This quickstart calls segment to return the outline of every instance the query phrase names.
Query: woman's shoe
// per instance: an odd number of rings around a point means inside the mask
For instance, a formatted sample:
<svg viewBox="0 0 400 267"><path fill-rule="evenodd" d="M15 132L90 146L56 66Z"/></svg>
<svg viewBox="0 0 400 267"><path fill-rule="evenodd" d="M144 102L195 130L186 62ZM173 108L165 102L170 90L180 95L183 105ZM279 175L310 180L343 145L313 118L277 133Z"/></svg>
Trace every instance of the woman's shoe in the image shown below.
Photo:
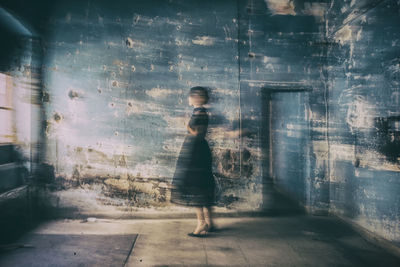
<svg viewBox="0 0 400 267"><path fill-rule="evenodd" d="M196 234L192 232L193 233L188 233L188 236L195 237L206 237L207 233L208 232Z"/></svg>
<svg viewBox="0 0 400 267"><path fill-rule="evenodd" d="M188 233L188 236L195 237L205 237L207 235L208 229L208 225L206 224L197 232L199 233L193 233L195 232Z"/></svg>

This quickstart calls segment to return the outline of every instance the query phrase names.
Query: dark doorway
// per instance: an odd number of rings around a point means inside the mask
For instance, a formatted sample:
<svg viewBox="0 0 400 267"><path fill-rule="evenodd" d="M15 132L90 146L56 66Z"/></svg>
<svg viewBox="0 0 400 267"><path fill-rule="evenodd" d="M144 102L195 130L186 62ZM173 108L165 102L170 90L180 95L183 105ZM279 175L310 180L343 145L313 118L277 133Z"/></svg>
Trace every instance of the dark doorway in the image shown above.
<svg viewBox="0 0 400 267"><path fill-rule="evenodd" d="M262 139L264 155L263 172L263 188L264 204L270 202L271 188L277 189L294 200L304 205L308 204L307 188L309 184L307 179L308 175L308 168L309 164L307 163L309 151L309 120L308 118L309 92L311 88L296 85L292 87L273 86L261 88L263 97L262 108L263 121L262 130L263 135ZM275 206L280 205L280 203L274 203Z"/></svg>

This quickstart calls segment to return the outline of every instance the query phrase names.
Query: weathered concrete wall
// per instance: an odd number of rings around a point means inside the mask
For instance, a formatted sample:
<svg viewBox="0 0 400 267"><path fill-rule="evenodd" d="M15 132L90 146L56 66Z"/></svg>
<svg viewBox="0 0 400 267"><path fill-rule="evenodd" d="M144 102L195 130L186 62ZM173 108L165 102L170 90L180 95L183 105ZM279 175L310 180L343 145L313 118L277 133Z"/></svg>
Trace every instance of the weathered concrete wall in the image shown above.
<svg viewBox="0 0 400 267"><path fill-rule="evenodd" d="M208 137L214 156L214 171L223 186L222 206L242 209L257 209L261 202L261 154L256 135L243 141L235 134L240 127L241 116L238 69L238 6L236 1L119 1L111 3L99 1L66 1L56 6L52 12L47 26L45 44L45 94L49 96L44 102L47 123L46 136L46 163L54 166L57 179L66 188L84 187L115 199L122 199L127 206L168 206L168 187L175 169L175 164L186 130L185 125L191 112L187 102L189 87L200 85L212 88L210 105L211 121Z"/></svg>
<svg viewBox="0 0 400 267"><path fill-rule="evenodd" d="M355 222L384 237L400 244L400 166L399 162L400 144L399 72L400 28L400 2L388 0L386 1L346 1L332 4L328 12L327 27L327 37L339 44L330 47L327 54L328 64L328 75L327 82L329 94L329 159L331 187L330 188L331 210L350 218Z"/></svg>
<svg viewBox="0 0 400 267"><path fill-rule="evenodd" d="M268 106L263 123L269 127L267 159L269 164L266 168L278 187L300 202L313 213L332 213L340 215L399 245L400 238L399 217L400 212L399 117L399 2L389 1L330 1L326 3L286 2L266 1L269 11L263 11L260 3L258 13L249 19L253 27L269 26L259 31L260 36L269 35L269 37L253 38L252 50L257 49L253 57L249 75L265 87L264 105ZM267 24L270 20L277 30ZM267 68L258 67L263 64L269 64Z"/></svg>

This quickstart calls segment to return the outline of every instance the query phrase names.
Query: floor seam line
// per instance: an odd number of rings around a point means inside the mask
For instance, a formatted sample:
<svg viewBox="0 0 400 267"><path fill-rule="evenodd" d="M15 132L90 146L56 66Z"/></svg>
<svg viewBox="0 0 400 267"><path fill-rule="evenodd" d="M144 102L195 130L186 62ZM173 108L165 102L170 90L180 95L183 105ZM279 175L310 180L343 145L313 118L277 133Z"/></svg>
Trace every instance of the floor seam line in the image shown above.
<svg viewBox="0 0 400 267"><path fill-rule="evenodd" d="M123 267L125 267L134 249L135 245L139 238L139 233L138 233L132 244L129 252L124 262Z"/></svg>

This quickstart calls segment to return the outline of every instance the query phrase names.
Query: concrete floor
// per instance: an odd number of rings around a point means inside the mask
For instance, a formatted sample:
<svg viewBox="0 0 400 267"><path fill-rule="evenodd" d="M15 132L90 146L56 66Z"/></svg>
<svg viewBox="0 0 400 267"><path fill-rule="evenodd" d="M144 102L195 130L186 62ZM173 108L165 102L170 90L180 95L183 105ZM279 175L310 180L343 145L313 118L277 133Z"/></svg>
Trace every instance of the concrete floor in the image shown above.
<svg viewBox="0 0 400 267"><path fill-rule="evenodd" d="M118 253L124 252L126 257L119 256L119 261L111 263L103 260L104 266L168 266L386 266L400 266L400 260L387 252L367 242L343 223L333 218L299 215L293 216L258 217L252 218L217 218L216 223L221 231L211 234L206 238L194 238L186 235L195 228L195 219L108 220L90 218L84 221L74 220L51 221L43 224L29 234L36 236L66 235L77 236L107 236L93 245L89 249L96 252L101 251L103 259L106 253L117 253L107 249L116 242L115 236L134 236L138 234L137 238L131 238L131 244L125 240L125 245ZM37 262L39 266L52 266L55 262L59 266L73 266L74 262L69 260L68 253L72 254L71 243L62 243L57 250L57 255L66 254L62 257L55 258L51 265L49 262ZM83 261L87 263L79 266L92 266L90 262L97 262L92 258L100 256L94 253L85 253ZM0 265L11 257L14 252L8 252L0 254ZM24 258L21 262L21 266L28 261L29 255L25 254ZM82 249L79 242L76 249ZM30 248L19 248L16 250L26 250ZM91 245L87 241L85 246ZM110 259L116 255L109 255Z"/></svg>

